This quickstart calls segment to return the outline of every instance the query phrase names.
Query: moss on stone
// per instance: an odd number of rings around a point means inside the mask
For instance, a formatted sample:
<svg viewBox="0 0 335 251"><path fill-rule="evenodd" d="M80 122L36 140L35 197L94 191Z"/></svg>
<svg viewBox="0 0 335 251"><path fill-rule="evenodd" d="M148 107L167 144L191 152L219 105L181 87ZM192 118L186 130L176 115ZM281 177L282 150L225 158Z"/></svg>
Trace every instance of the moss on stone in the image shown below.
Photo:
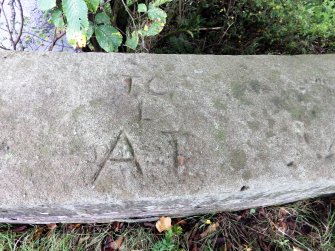
<svg viewBox="0 0 335 251"><path fill-rule="evenodd" d="M96 98L98 99L91 100L89 103L92 108L97 108L103 105L103 99L101 98Z"/></svg>
<svg viewBox="0 0 335 251"><path fill-rule="evenodd" d="M315 103L314 99L311 95L299 93L299 92L295 90L291 91L282 92L280 96L276 96L271 99L271 101L277 109L281 110L285 110L290 113L293 119L301 121L307 123L305 124L310 124L312 120L313 120L319 116L317 115L321 112L321 108L316 105L314 105L312 109L308 108L307 103Z"/></svg>
<svg viewBox="0 0 335 251"><path fill-rule="evenodd" d="M75 109L72 111L72 115L75 120L77 120L80 116L85 110L85 106L83 105L78 106L76 109Z"/></svg>
<svg viewBox="0 0 335 251"><path fill-rule="evenodd" d="M231 84L231 88L233 97L239 100L243 101L243 99L245 95L245 93L247 89L247 85L244 83L239 82L235 82Z"/></svg>
<svg viewBox="0 0 335 251"><path fill-rule="evenodd" d="M214 99L213 102L213 104L215 108L220 110L224 110L228 107L227 106L224 101L221 101L221 100L217 98L218 99Z"/></svg>
<svg viewBox="0 0 335 251"><path fill-rule="evenodd" d="M249 170L245 170L242 174L242 178L245 180L249 180L252 179L253 176L251 171Z"/></svg>
<svg viewBox="0 0 335 251"><path fill-rule="evenodd" d="M257 80L254 80L249 83L249 84L251 88L255 93L259 94L262 88L262 87L261 83Z"/></svg>
<svg viewBox="0 0 335 251"><path fill-rule="evenodd" d="M50 155L50 153L49 149L46 145L42 145L39 149L39 152L42 157L46 157Z"/></svg>
<svg viewBox="0 0 335 251"><path fill-rule="evenodd" d="M225 131L222 129L218 129L217 132L216 136L218 140L223 141L225 141L226 137Z"/></svg>
<svg viewBox="0 0 335 251"><path fill-rule="evenodd" d="M232 168L236 171L238 171L244 169L246 165L247 161L247 156L244 150L240 149L237 149L232 152L231 157L230 164Z"/></svg>
<svg viewBox="0 0 335 251"><path fill-rule="evenodd" d="M270 118L268 120L267 118L268 124L268 126L270 130L273 130L275 122L275 120Z"/></svg>
<svg viewBox="0 0 335 251"><path fill-rule="evenodd" d="M247 124L249 128L250 129L254 132L258 131L260 127L260 122L258 121L248 121Z"/></svg>
<svg viewBox="0 0 335 251"><path fill-rule="evenodd" d="M275 134L272 130L268 130L270 131L266 132L266 136L267 138L271 138L271 137L275 136Z"/></svg>
<svg viewBox="0 0 335 251"><path fill-rule="evenodd" d="M173 64L166 64L165 66L165 70L171 72L171 71L175 71L175 65Z"/></svg>
<svg viewBox="0 0 335 251"><path fill-rule="evenodd" d="M80 152L83 146L84 145L85 145L80 138L76 137L74 138L69 142L69 146L70 154L72 154Z"/></svg>

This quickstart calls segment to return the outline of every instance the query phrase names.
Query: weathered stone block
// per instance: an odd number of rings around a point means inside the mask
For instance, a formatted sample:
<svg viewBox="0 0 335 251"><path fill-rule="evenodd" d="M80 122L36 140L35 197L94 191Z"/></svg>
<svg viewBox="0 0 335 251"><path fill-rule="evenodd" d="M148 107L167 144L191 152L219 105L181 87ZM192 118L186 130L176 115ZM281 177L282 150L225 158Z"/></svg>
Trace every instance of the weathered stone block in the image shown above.
<svg viewBox="0 0 335 251"><path fill-rule="evenodd" d="M74 54L1 52L0 60L0 221L41 223L52 222L103 222L120 219L137 220L160 215L176 216L277 204L335 192L335 55L305 56L220 56L121 54Z"/></svg>

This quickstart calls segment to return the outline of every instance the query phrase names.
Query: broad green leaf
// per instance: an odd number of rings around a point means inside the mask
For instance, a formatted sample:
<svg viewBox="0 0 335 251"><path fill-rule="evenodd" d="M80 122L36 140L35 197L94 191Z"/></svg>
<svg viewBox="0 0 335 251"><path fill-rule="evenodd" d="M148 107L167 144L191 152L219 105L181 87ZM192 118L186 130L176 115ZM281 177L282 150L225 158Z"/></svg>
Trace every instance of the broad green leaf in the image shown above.
<svg viewBox="0 0 335 251"><path fill-rule="evenodd" d="M100 25L95 28L96 39L101 47L102 48L107 52L115 52L121 44L122 42L122 36L120 32L112 26L110 25Z"/></svg>
<svg viewBox="0 0 335 251"><path fill-rule="evenodd" d="M88 7L89 11L94 12L92 13L96 13L97 10L99 6L100 2L100 0L85 0L86 3Z"/></svg>
<svg viewBox="0 0 335 251"><path fill-rule="evenodd" d="M152 5L155 7L157 7L161 5L172 1L173 0L155 0Z"/></svg>
<svg viewBox="0 0 335 251"><path fill-rule="evenodd" d="M74 47L78 47L80 48L85 46L87 38L87 32L89 27L88 16L88 9L86 4L84 0L62 0L63 9L67 22L67 37L70 44Z"/></svg>
<svg viewBox="0 0 335 251"><path fill-rule="evenodd" d="M143 12L146 13L147 11L147 6L145 4L141 3L142 4L138 4L138 11L139 13Z"/></svg>
<svg viewBox="0 0 335 251"><path fill-rule="evenodd" d="M159 8L155 7L154 8L151 4L151 6L149 6L148 15L149 19L153 20L154 21L159 21L165 23L166 21L167 15L165 11Z"/></svg>
<svg viewBox="0 0 335 251"><path fill-rule="evenodd" d="M63 10L69 27L74 30L80 31L84 30L86 32L88 28L89 24L88 19L88 9L86 4L84 0L64 0L62 1L63 5Z"/></svg>
<svg viewBox="0 0 335 251"><path fill-rule="evenodd" d="M139 32L140 35L145 36L154 36L158 34L163 30L165 23L161 22L153 22L150 26L146 26L141 30Z"/></svg>
<svg viewBox="0 0 335 251"><path fill-rule="evenodd" d="M107 25L111 25L110 17L104 12L100 12L102 13L98 13L95 18L95 24L98 25L102 25L100 24Z"/></svg>
<svg viewBox="0 0 335 251"><path fill-rule="evenodd" d="M137 48L139 42L139 38L137 30L136 32L135 30L129 38L128 36L125 44L125 45L130 48L134 50Z"/></svg>
<svg viewBox="0 0 335 251"><path fill-rule="evenodd" d="M40 9L42 11L47 11L55 7L56 7L56 0L37 0L37 5L38 9Z"/></svg>
<svg viewBox="0 0 335 251"><path fill-rule="evenodd" d="M63 18L63 14L61 10L59 9L55 9L51 11L50 22L57 28L61 28L65 26L64 20Z"/></svg>
<svg viewBox="0 0 335 251"><path fill-rule="evenodd" d="M87 41L91 38L94 32L94 25L90 20L89 22L89 27L87 33Z"/></svg>

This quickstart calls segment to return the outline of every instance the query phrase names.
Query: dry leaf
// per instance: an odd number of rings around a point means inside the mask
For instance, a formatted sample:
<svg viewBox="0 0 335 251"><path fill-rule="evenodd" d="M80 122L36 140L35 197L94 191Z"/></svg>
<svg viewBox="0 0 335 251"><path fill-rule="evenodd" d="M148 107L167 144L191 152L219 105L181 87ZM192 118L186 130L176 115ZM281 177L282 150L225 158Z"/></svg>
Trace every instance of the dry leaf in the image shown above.
<svg viewBox="0 0 335 251"><path fill-rule="evenodd" d="M209 225L205 231L200 235L201 237L202 238L203 238L216 231L217 231L218 226L219 228L219 223L214 223L210 225Z"/></svg>
<svg viewBox="0 0 335 251"><path fill-rule="evenodd" d="M90 239L90 236L88 235L84 237L80 237L78 243L80 245Z"/></svg>
<svg viewBox="0 0 335 251"><path fill-rule="evenodd" d="M124 240L125 239L121 236L119 237L114 241L110 243L110 246L112 250L119 250Z"/></svg>
<svg viewBox="0 0 335 251"><path fill-rule="evenodd" d="M169 217L161 217L156 223L156 227L157 229L160 233L169 229L172 227L171 222L171 218Z"/></svg>
<svg viewBox="0 0 335 251"><path fill-rule="evenodd" d="M150 222L146 222L142 224L146 227L154 228L155 226L156 225Z"/></svg>
<svg viewBox="0 0 335 251"><path fill-rule="evenodd" d="M69 230L71 230L79 228L81 225L82 224L69 224L68 227Z"/></svg>
<svg viewBox="0 0 335 251"><path fill-rule="evenodd" d="M278 212L279 219L280 218L282 218L290 214L289 213L289 212L286 208L282 207L281 207Z"/></svg>
<svg viewBox="0 0 335 251"><path fill-rule="evenodd" d="M47 224L47 226L49 230L53 230L57 228L57 224L53 223L49 224Z"/></svg>
<svg viewBox="0 0 335 251"><path fill-rule="evenodd" d="M183 225L181 226L186 225L187 225L187 221L185 220L180 220L175 224L178 225Z"/></svg>
<svg viewBox="0 0 335 251"><path fill-rule="evenodd" d="M40 226L37 226L34 231L33 239L35 240L39 239L42 234L44 230L44 228Z"/></svg>
<svg viewBox="0 0 335 251"><path fill-rule="evenodd" d="M24 232L28 227L25 225L17 227L11 230L14 232L18 232L16 233Z"/></svg>
<svg viewBox="0 0 335 251"><path fill-rule="evenodd" d="M304 251L304 250L298 247L293 246L293 251Z"/></svg>
<svg viewBox="0 0 335 251"><path fill-rule="evenodd" d="M247 245L245 245L243 250L246 251L252 251L252 248Z"/></svg>

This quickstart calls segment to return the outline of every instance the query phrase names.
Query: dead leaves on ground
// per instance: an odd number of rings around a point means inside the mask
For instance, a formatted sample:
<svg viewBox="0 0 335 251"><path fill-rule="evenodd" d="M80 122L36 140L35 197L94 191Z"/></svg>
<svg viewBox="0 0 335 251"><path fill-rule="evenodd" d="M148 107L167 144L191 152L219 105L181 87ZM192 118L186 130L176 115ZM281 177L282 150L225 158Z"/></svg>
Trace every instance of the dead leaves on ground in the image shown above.
<svg viewBox="0 0 335 251"><path fill-rule="evenodd" d="M124 241L124 237L122 236L117 237L114 241L111 236L107 236L105 240L105 242L103 250L106 251L116 251L120 250Z"/></svg>
<svg viewBox="0 0 335 251"><path fill-rule="evenodd" d="M294 246L293 245L293 250L291 251L306 251L298 247Z"/></svg>
<svg viewBox="0 0 335 251"><path fill-rule="evenodd" d="M170 217L164 217L164 216L160 218L156 223L156 225L155 225L157 230L161 233L171 228L172 226L172 221Z"/></svg>
<svg viewBox="0 0 335 251"><path fill-rule="evenodd" d="M4 233L10 231L16 235L18 247L23 239L19 236L30 236L30 242L46 239L52 240L55 234L75 233L77 237L73 238L73 248L96 245L103 251L116 251L127 250L128 235L132 229L141 228L146 232L157 236L150 241L163 240L167 234L177 226L182 228L183 232L179 237L181 241L186 241L186 243L181 243L180 248L187 248L192 251L200 251L209 246L216 250L234 251L238 250L248 251L261 250L268 251L275 250L279 242L289 250L296 251L320 250L321 240L316 238L321 234L330 233L329 226L327 222L330 213L334 213L335 198L323 199L299 202L291 206L259 208L252 210L244 210L232 213L220 213L213 216L203 217L199 216L179 219L172 219L168 217L161 217L157 222L133 223L126 223L114 222L110 224L69 224L65 225L59 224L38 225L34 226L24 225L3 226L0 230ZM302 238L307 241L303 244L293 241Z"/></svg>
<svg viewBox="0 0 335 251"><path fill-rule="evenodd" d="M204 232L199 235L201 236L199 237L204 238L213 233L217 231L219 227L219 223L212 223L214 224L210 224Z"/></svg>
<svg viewBox="0 0 335 251"><path fill-rule="evenodd" d="M47 224L47 228L50 230L53 230L57 228L57 224L53 223L49 224Z"/></svg>

